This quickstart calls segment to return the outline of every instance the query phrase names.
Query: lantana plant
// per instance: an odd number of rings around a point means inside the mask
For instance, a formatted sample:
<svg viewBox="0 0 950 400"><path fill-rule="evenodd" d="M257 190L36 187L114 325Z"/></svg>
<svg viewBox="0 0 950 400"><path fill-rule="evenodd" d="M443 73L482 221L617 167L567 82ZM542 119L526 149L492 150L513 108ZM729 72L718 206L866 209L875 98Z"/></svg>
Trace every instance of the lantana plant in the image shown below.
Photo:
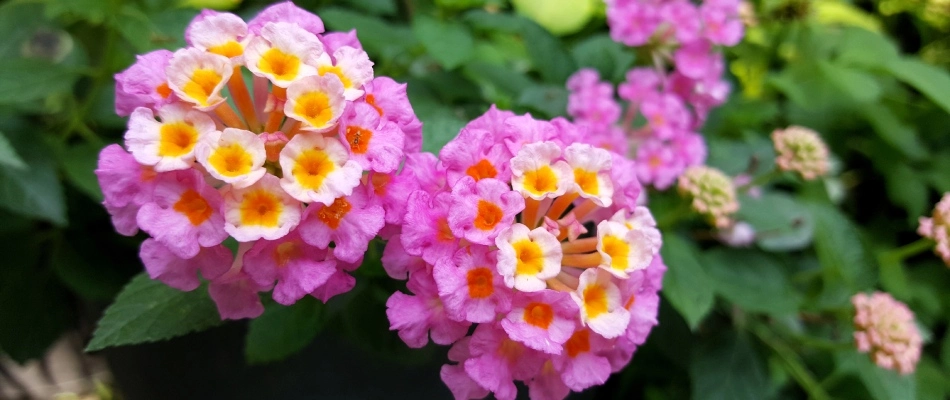
<svg viewBox="0 0 950 400"><path fill-rule="evenodd" d="M185 38L189 46L175 51L159 50L139 56L137 62L116 76L116 114L130 117L124 146L112 145L102 151L96 172L105 197L104 203L118 232L130 236L141 230L151 236L142 243L140 257L150 277L179 290L195 290L203 277L223 319L253 318L264 312L258 293L272 290L274 301L289 306L308 294L324 301L355 286L350 272L359 267L369 243L389 220L402 217L378 192L373 184L394 174L407 155L421 150L421 125L408 102L405 86L387 77L374 76L373 64L353 32L325 32L321 18L288 2L269 6L248 22L233 14L204 10L186 27ZM224 246L231 241L234 252Z"/></svg>

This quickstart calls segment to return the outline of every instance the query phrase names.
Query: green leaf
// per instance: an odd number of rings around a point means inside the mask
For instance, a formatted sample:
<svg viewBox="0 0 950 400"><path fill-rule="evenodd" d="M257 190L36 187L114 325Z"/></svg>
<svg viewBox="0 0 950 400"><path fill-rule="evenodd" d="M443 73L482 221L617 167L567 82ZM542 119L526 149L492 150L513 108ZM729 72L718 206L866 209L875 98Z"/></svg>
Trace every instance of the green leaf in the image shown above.
<svg viewBox="0 0 950 400"><path fill-rule="evenodd" d="M616 82L624 79L624 75L636 58L624 45L614 41L608 34L600 34L588 38L580 42L572 49L571 53L578 68L583 68L587 67L594 68L598 71L603 79Z"/></svg>
<svg viewBox="0 0 950 400"><path fill-rule="evenodd" d="M901 163L887 162L887 167L882 168L886 182L887 194L890 200L904 209L911 220L916 221L918 216L922 215L927 209L929 198L928 187L921 173L912 169L905 164Z"/></svg>
<svg viewBox="0 0 950 400"><path fill-rule="evenodd" d="M306 296L291 306L285 306L275 303L267 304L264 314L250 322L245 347L245 357L250 364L269 362L280 360L297 352L307 346L326 324L328 317L326 307L316 299L310 296Z"/></svg>
<svg viewBox="0 0 950 400"><path fill-rule="evenodd" d="M691 329L695 330L699 324L712 308L714 300L713 286L698 260L696 250L691 244L678 236L668 233L663 235L663 244L661 251L663 259L668 268L664 278L664 285L663 294L684 318Z"/></svg>
<svg viewBox="0 0 950 400"><path fill-rule="evenodd" d="M103 22L105 16L113 12L113 5L118 2L102 0L51 0L45 2L45 15L49 18L56 18L65 15L71 15L83 19L92 24L99 24Z"/></svg>
<svg viewBox="0 0 950 400"><path fill-rule="evenodd" d="M98 181L94 171L97 167L98 155L101 149L99 145L88 143L83 143L67 149L60 159L62 169L68 181L96 202L102 202L103 196Z"/></svg>
<svg viewBox="0 0 950 400"><path fill-rule="evenodd" d="M843 36L839 46L839 51L836 62L846 65L851 65L869 68L875 68L884 67L889 63L899 58L900 54L898 47L887 36L859 28L848 28L843 32Z"/></svg>
<svg viewBox="0 0 950 400"><path fill-rule="evenodd" d="M114 303L106 310L85 351L94 351L115 346L159 341L210 328L221 324L222 322L215 305L208 294L207 285L203 285L193 291L185 292L172 288L158 281L151 280L145 273L141 273L130 282L117 297Z"/></svg>
<svg viewBox="0 0 950 400"><path fill-rule="evenodd" d="M471 33L465 25L457 22L453 23L442 21L423 15L418 15L413 19L412 28L415 36L423 45L431 56L439 62L445 69L453 69L463 64L471 58L474 53L474 40Z"/></svg>
<svg viewBox="0 0 950 400"><path fill-rule="evenodd" d="M534 67L546 82L554 84L563 84L567 79L577 68L572 58L563 48L560 41L539 25L530 20L522 19L521 32L524 38L529 57Z"/></svg>
<svg viewBox="0 0 950 400"><path fill-rule="evenodd" d="M372 14L387 16L395 15L398 10L395 0L348 0L347 2L353 6L353 7Z"/></svg>
<svg viewBox="0 0 950 400"><path fill-rule="evenodd" d="M941 363L945 371L950 371L950 332L945 333L941 344L940 356Z"/></svg>
<svg viewBox="0 0 950 400"><path fill-rule="evenodd" d="M805 248L812 242L814 231L814 222L808 210L790 196L780 192L764 192L757 198L741 196L741 207L738 213L739 219L752 225L756 231L756 242L763 249L770 251L787 251Z"/></svg>
<svg viewBox="0 0 950 400"><path fill-rule="evenodd" d="M864 118L868 121L879 138L911 159L922 159L928 156L928 151L919 140L919 136L915 128L902 122L889 108L879 104L870 104L861 108L859 111Z"/></svg>
<svg viewBox="0 0 950 400"><path fill-rule="evenodd" d="M327 26L328 30L345 31L356 29L358 37L366 50L372 55L378 55L390 60L418 43L412 31L406 26L388 23L381 19L365 15L365 14L337 7L322 8L318 13Z"/></svg>
<svg viewBox="0 0 950 400"><path fill-rule="evenodd" d="M46 24L43 11L43 4L8 1L0 6L0 37L4 38L0 42L0 60L9 60L21 55L22 44L35 33L36 29Z"/></svg>
<svg viewBox="0 0 950 400"><path fill-rule="evenodd" d="M872 362L868 355L851 350L836 353L836 359L839 370L856 374L862 382L867 387L868 391L875 400L903 400L916 398L916 381L914 375L902 376L891 370L881 368Z"/></svg>
<svg viewBox="0 0 950 400"><path fill-rule="evenodd" d="M704 254L703 258L707 273L713 281L717 293L747 311L768 313L777 315L795 313L802 298L792 287L781 265L773 258L765 254L754 251L722 248L716 248Z"/></svg>
<svg viewBox="0 0 950 400"><path fill-rule="evenodd" d="M808 208L815 223L815 233L814 242L817 255L822 267L826 282L837 281L843 283L853 291L866 289L874 284L875 277L873 271L877 270L874 258L870 256L861 239L859 230L847 217L834 207L825 203L808 203Z"/></svg>
<svg viewBox="0 0 950 400"><path fill-rule="evenodd" d="M20 363L41 357L52 343L57 340L74 321L72 310L73 303L66 292L56 281L49 268L41 262L41 252L45 250L38 245L39 240L28 231L6 233L0 237L0 254L4 256L3 264L0 268L0 327L0 348L13 359Z"/></svg>
<svg viewBox="0 0 950 400"><path fill-rule="evenodd" d="M423 151L430 152L437 154L447 142L456 137L461 128L465 126L466 122L447 111L444 113L440 113L423 120Z"/></svg>
<svg viewBox="0 0 950 400"><path fill-rule="evenodd" d="M16 169L22 170L27 168L27 166L17 153L10 142L2 132L0 132L0 165Z"/></svg>
<svg viewBox="0 0 950 400"><path fill-rule="evenodd" d="M933 101L937 105L950 114L950 76L947 71L938 67L927 64L917 59L911 58L901 58L888 63L887 67L893 75L902 81L915 88Z"/></svg>
<svg viewBox="0 0 950 400"><path fill-rule="evenodd" d="M945 400L948 389L948 380L944 373L940 368L938 364L925 355L918 364L915 374L916 378L917 396L917 400Z"/></svg>
<svg viewBox="0 0 950 400"><path fill-rule="evenodd" d="M94 246L103 246L101 239L95 241L85 238L71 238L67 237L57 243L50 256L50 263L59 280L72 291L84 298L99 301L108 301L113 299L127 281L128 275L118 272L114 265L108 264L109 258L103 256ZM95 254L90 257L75 250L84 246L88 249L94 249Z"/></svg>
<svg viewBox="0 0 950 400"><path fill-rule="evenodd" d="M730 332L710 341L705 342L694 356L690 369L692 384L692 399L719 400L758 400L768 398L768 381L766 371L762 362L745 336Z"/></svg>
<svg viewBox="0 0 950 400"><path fill-rule="evenodd" d="M527 107L535 111L541 111L543 117L551 118L564 115L566 111L568 93L564 86L546 85L540 86L533 86L523 91L517 100L516 105Z"/></svg>
<svg viewBox="0 0 950 400"><path fill-rule="evenodd" d="M871 75L865 72L859 70L822 61L818 61L818 66L819 70L829 82L858 103L869 103L874 101L881 96L881 88L876 79Z"/></svg>
<svg viewBox="0 0 950 400"><path fill-rule="evenodd" d="M73 85L79 77L78 71L70 67L60 64L55 64L37 59L26 59L15 58L11 59L0 59L0 104L9 103L20 103L40 99L53 94L71 91Z"/></svg>
<svg viewBox="0 0 950 400"><path fill-rule="evenodd" d="M23 170L0 165L0 206L14 212L31 217L46 220L58 225L66 225L66 209L61 184L57 177L55 165L50 151L34 132L8 132L9 139L28 166L28 170Z"/></svg>

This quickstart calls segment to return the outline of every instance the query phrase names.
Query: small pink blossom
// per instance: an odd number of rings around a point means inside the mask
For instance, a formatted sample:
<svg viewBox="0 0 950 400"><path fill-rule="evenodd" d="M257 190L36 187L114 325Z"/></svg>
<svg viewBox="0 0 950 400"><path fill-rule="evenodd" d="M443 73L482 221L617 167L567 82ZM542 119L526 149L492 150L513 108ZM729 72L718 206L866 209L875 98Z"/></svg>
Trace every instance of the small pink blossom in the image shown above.
<svg viewBox="0 0 950 400"><path fill-rule="evenodd" d="M150 278L159 280L171 287L184 291L190 291L196 289L201 284L198 275L199 270L203 278L210 280L216 279L227 271L233 261L233 257L228 249L220 245L212 247L202 248L197 255L189 259L185 259L178 256L156 240L149 238L142 243L139 255Z"/></svg>
<svg viewBox="0 0 950 400"><path fill-rule="evenodd" d="M326 247L317 247L307 244L301 237L298 229L281 238L272 241L266 240L258 240L244 256L244 270L259 286L270 286L277 280L273 293L274 300L281 304L290 305L322 285L336 270L336 261L328 255Z"/></svg>
<svg viewBox="0 0 950 400"><path fill-rule="evenodd" d="M894 370L905 375L913 372L920 358L923 342L917 327L913 312L904 304L894 299L888 293L876 292L869 296L863 293L856 294L851 300L857 312L854 319L855 329L854 336L858 351L869 353L873 361L882 368Z"/></svg>
<svg viewBox="0 0 950 400"><path fill-rule="evenodd" d="M435 344L448 345L465 336L470 325L468 322L460 322L450 319L446 313L435 282L429 274L417 273L410 275L407 287L414 295L407 295L401 292L394 293L386 303L387 309L386 313L391 323L390 330L397 330L399 336L409 347L420 348L426 345L430 336Z"/></svg>
<svg viewBox="0 0 950 400"><path fill-rule="evenodd" d="M138 225L173 253L182 258L191 258L197 255L201 247L210 247L220 244L228 235L224 228L224 218L220 210L223 203L221 195L212 187L206 184L197 170L185 170L167 174L157 178L151 202L144 204L139 211L137 217Z"/></svg>
<svg viewBox="0 0 950 400"><path fill-rule="evenodd" d="M493 270L496 262L494 253L484 246L474 246L468 249L459 249L452 258L447 257L440 260L432 271L439 293L449 317L457 321L467 321L475 323L486 323L494 321L498 313L505 313L510 309L512 292L505 285L501 277Z"/></svg>

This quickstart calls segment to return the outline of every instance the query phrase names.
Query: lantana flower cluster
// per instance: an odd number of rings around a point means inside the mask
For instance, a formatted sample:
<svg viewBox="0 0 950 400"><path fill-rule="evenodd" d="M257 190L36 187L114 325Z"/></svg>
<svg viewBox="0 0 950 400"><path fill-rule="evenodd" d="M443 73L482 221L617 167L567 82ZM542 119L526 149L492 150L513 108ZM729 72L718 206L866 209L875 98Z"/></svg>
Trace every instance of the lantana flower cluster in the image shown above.
<svg viewBox="0 0 950 400"><path fill-rule="evenodd" d="M223 318L253 318L264 311L257 292L272 290L274 301L289 306L308 294L324 300L353 288L354 278L348 273L359 266L369 243L393 216L370 184L396 171L406 156L421 149L421 125L408 102L404 86L386 77L374 77L373 65L353 32L325 32L322 19L287 2L269 6L248 22L233 14L204 10L190 23L184 35L189 46L175 51L159 50L139 56L135 64L116 76L116 113L130 117L124 145L110 145L101 152L97 173L116 231L127 236L141 230L151 236L141 245L140 256L150 276L180 290L193 290L199 286L198 272L210 283L209 290ZM235 255L222 244L230 237L238 243Z"/></svg>
<svg viewBox="0 0 950 400"><path fill-rule="evenodd" d="M583 69L574 74L566 84L570 93L567 110L576 123L585 125L602 136L601 146L608 146L620 153L630 152L637 162L637 171L640 181L662 190L671 186L687 167L704 164L707 146L698 132L712 108L723 103L730 92L729 86L722 78L724 63L722 55L716 50L717 46L733 46L741 40L744 30L739 14L740 2L736 0L707 0L698 5L686 0L663 1L655 0L607 0L607 18L612 39L628 46L647 46L653 57L653 66L633 68L626 73L626 81L617 86L616 93L625 104L615 100L613 84L601 80L597 72L591 69ZM617 147L623 144L622 137L631 138L632 149Z"/></svg>
<svg viewBox="0 0 950 400"><path fill-rule="evenodd" d="M798 173L806 180L812 180L827 174L829 169L829 151L826 144L814 130L799 126L791 126L773 131L772 138L775 150L777 154L776 165L780 170Z"/></svg>
<svg viewBox="0 0 950 400"><path fill-rule="evenodd" d="M733 180L719 170L711 167L703 166L694 166L687 169L678 179L678 191L689 199L693 210L707 219L710 224L720 229L725 229L735 225L732 216L739 208Z"/></svg>
<svg viewBox="0 0 950 400"><path fill-rule="evenodd" d="M943 260L946 265L950 266L950 193L945 193L942 198L936 205L930 218L923 217L919 218L918 234L935 242L934 252Z"/></svg>
<svg viewBox="0 0 950 400"><path fill-rule="evenodd" d="M894 370L902 374L913 373L920 358L923 341L916 324L913 312L904 304L894 299L889 293L875 292L869 296L861 292L851 298L856 311L854 322L855 328L854 337L859 351L870 354L873 361L882 368Z"/></svg>
<svg viewBox="0 0 950 400"><path fill-rule="evenodd" d="M499 399L514 399L518 393L514 381L525 382L533 399L558 399L606 381L610 374L624 367L657 322L658 294L666 268L658 254L662 240L649 209L636 205L641 189L632 162L622 155L586 143L592 133L561 118L548 122L494 108L465 126L437 157L429 154L410 156L401 175L391 182L394 201L404 199L405 216L397 230L392 231L383 255L383 266L391 277L407 280L408 293L395 292L386 304L391 327L412 348L424 347L430 339L439 345L452 345L440 375L457 399L480 398L492 393Z"/></svg>

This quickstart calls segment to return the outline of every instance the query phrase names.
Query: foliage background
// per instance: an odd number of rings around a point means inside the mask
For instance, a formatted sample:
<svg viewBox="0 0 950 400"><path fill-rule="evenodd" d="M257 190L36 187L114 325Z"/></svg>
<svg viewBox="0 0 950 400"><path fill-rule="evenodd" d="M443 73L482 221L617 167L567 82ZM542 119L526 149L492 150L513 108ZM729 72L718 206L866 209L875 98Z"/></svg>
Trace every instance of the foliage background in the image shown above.
<svg viewBox="0 0 950 400"><path fill-rule="evenodd" d="M754 0L757 21L740 45L726 50L733 93L728 103L715 111L703 130L710 148L709 163L731 174L769 171L774 155L767 135L774 129L797 123L820 131L836 156L835 176L810 184L786 177L766 186L761 199L743 197L740 215L761 232L752 249L729 249L714 241L697 221L675 219L676 197L653 192L651 206L664 226L664 256L669 266L658 327L627 369L587 395L657 399L698 398L811 398L942 399L950 393L950 272L933 254L914 252L916 222L950 186L950 2L943 0L900 1ZM142 270L136 254L140 238L123 238L112 231L93 172L99 148L121 140L126 121L113 115L113 74L133 63L135 53L183 46L182 31L199 7L223 7L248 17L267 3L260 1L196 0L11 0L0 5L0 156L0 351L21 363L38 356L66 330L76 329L89 338L104 309L117 296L129 307L107 314L90 349L164 339L222 324L204 290L184 294L139 277L119 291ZM620 83L627 68L649 58L649 49L628 49L608 39L601 3L583 0L555 2L578 11L556 15L516 6L560 33L573 22L579 30L559 37L513 10L507 0L379 0L299 1L298 5L317 12L331 31L355 29L380 73L408 83L410 99L424 126L425 150L437 152L466 122L492 105L547 118L565 114L565 79L580 67L594 67L607 79ZM348 356L325 351L342 345L359 349L365 360L395 370L408 368L442 397L449 394L436 380L445 349L408 350L388 328L383 303L400 285L386 277L378 262L378 242L357 274L358 288L325 306L311 298L288 308L269 303L262 318L171 341L166 347L119 347L105 352L115 366L154 356L148 349L198 353L236 369L264 394L287 381L267 378L287 369L307 378L310 362ZM853 350L849 296L875 288L885 289L914 309L927 344L916 374L904 377L877 368ZM186 375L186 359L168 355L159 362ZM121 391L149 384L117 375ZM244 367L232 349L243 345L246 362L265 366ZM212 395L226 389L211 378ZM218 343L231 352L207 350ZM413 388L396 385L390 395Z"/></svg>

